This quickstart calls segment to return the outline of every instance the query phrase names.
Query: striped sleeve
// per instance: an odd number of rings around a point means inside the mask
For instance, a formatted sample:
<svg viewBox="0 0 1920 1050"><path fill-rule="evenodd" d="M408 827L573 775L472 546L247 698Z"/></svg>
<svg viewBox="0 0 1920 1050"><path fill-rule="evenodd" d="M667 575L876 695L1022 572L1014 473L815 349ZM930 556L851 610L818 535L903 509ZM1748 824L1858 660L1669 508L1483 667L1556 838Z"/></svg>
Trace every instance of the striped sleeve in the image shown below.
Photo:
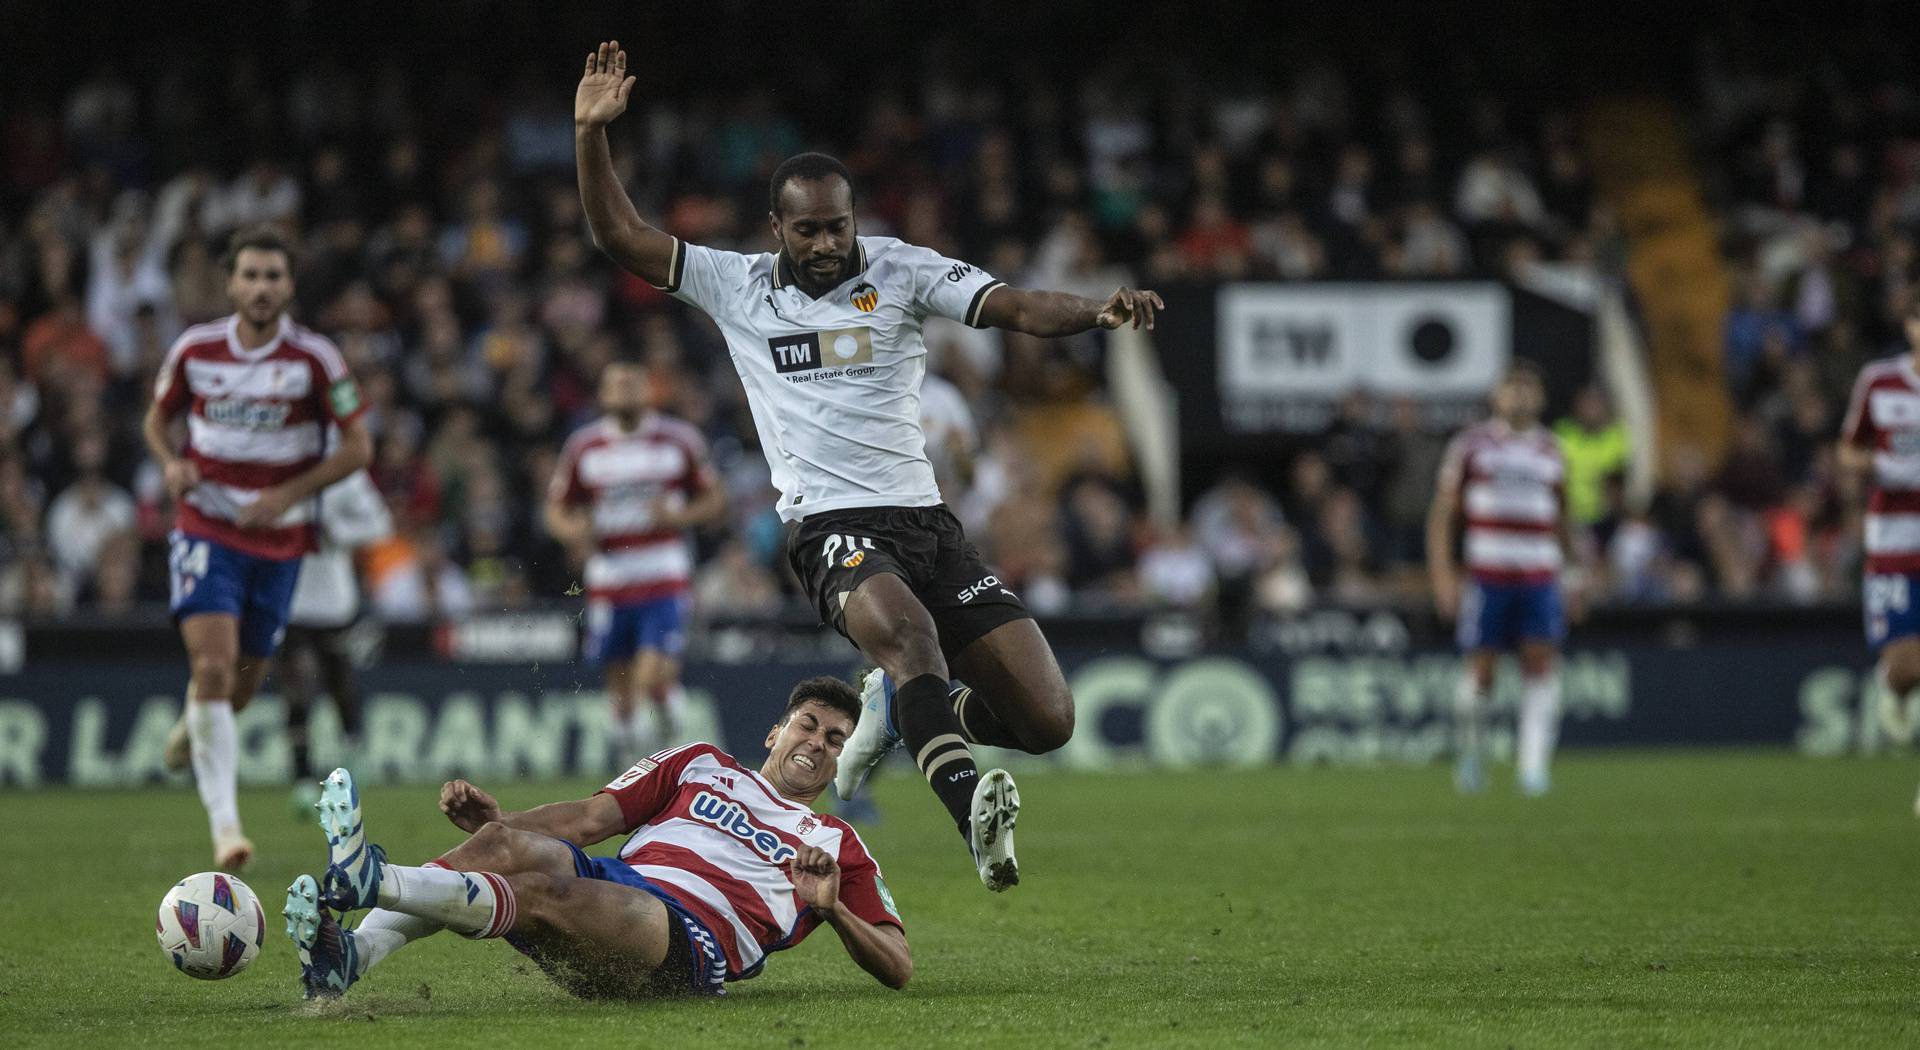
<svg viewBox="0 0 1920 1050"><path fill-rule="evenodd" d="M674 796L688 767L702 756L719 752L712 744L694 743L666 750L634 764L597 792L611 795L620 806L627 832L644 825L661 811Z"/></svg>
<svg viewBox="0 0 1920 1050"><path fill-rule="evenodd" d="M357 384L346 364L344 357L332 342L319 334L303 329L298 333L297 343L309 356L318 372L320 387L325 392L322 416L337 424L345 424L365 414L366 408Z"/></svg>

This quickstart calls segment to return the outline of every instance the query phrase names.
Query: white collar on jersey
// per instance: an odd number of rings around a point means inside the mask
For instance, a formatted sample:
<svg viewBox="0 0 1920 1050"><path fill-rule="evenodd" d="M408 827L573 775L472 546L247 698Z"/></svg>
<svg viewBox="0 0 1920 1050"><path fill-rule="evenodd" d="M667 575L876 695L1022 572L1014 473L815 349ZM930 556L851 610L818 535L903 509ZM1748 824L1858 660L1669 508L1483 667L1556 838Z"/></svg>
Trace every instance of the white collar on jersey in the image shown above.
<svg viewBox="0 0 1920 1050"><path fill-rule="evenodd" d="M227 318L226 335L230 352L237 358L246 361L257 361L273 353L286 338L292 327L291 319L283 313L280 318L274 338L259 348L250 350L243 347L238 337L239 314L235 313Z"/></svg>
<svg viewBox="0 0 1920 1050"><path fill-rule="evenodd" d="M774 263L772 275L772 287L778 291L793 283L791 276L786 273L784 252L776 251L774 255ZM864 246L856 240L859 266L854 275L841 282L842 285L866 272L869 263Z"/></svg>

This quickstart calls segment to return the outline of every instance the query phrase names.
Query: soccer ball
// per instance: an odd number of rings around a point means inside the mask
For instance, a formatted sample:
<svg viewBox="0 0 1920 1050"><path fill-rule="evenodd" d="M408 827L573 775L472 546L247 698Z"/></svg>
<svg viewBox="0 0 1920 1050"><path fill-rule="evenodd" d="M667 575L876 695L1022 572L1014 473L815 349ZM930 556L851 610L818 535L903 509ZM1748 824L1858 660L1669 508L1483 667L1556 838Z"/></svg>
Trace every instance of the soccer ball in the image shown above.
<svg viewBox="0 0 1920 1050"><path fill-rule="evenodd" d="M189 876L174 885L160 902L156 927L160 947L176 968L197 979L214 980L230 977L246 968L262 948L265 936L265 915L254 892L239 879L223 873L205 872Z"/></svg>

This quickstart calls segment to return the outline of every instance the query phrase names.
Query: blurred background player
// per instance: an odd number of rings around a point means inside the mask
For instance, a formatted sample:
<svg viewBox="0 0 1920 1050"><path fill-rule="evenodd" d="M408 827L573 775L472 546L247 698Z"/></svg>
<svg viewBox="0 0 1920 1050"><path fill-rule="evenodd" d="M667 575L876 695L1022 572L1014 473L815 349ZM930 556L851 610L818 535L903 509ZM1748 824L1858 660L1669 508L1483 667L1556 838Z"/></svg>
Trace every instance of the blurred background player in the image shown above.
<svg viewBox="0 0 1920 1050"><path fill-rule="evenodd" d="M234 715L250 701L284 632L302 556L313 549L317 493L368 464L371 449L360 394L335 345L291 321L286 312L294 294L291 250L275 232L257 230L237 236L226 255L227 293L236 313L189 329L173 344L159 373L142 432L178 511L170 555L171 609L188 652L191 674L183 720L168 743L168 765L177 769L189 760L210 823L217 866L234 870L250 861L253 847L242 831L236 800L237 744ZM184 413L188 423L185 447L177 450L171 424ZM329 423L338 427L338 441L329 448Z"/></svg>
<svg viewBox="0 0 1920 1050"><path fill-rule="evenodd" d="M1549 764L1557 735L1560 697L1556 658L1567 629L1559 576L1576 551L1565 500L1565 463L1556 439L1539 421L1546 400L1540 374L1530 362L1515 362L1492 393L1493 417L1456 434L1443 458L1428 524L1427 551L1436 608L1443 620L1458 619L1457 640L1467 659L1459 689L1457 787L1469 793L1484 789L1485 720L1499 654L1508 649L1518 653L1523 682L1517 729L1518 783L1524 794L1541 795L1549 789ZM1457 526L1465 522L1464 551L1468 580L1462 588L1454 557Z"/></svg>
<svg viewBox="0 0 1920 1050"><path fill-rule="evenodd" d="M725 510L725 494L713 472L702 435L688 424L651 408L647 369L637 363L617 362L607 365L600 378L599 400L604 416L573 432L560 453L545 505L545 523L553 536L572 550L584 553L586 597L584 659L603 670L609 701L614 756L618 765L629 765L650 751L640 697L652 701L655 742L666 747L682 732L684 700L679 688L680 660L685 648L694 555L687 529L717 520Z"/></svg>
<svg viewBox="0 0 1920 1050"><path fill-rule="evenodd" d="M978 771L970 745L987 744L1043 753L1062 747L1073 731L1073 699L1049 643L1017 595L987 564L943 502L927 457L918 401L925 370L924 320L930 316L1050 338L1123 325L1151 328L1159 296L1122 286L1104 301L1066 293L1012 288L977 267L889 237L859 238L852 178L842 163L818 152L791 156L773 171L769 186L769 225L779 251L744 254L690 244L643 221L616 175L605 126L624 111L636 79L627 75L627 54L612 40L590 53L575 98L576 179L595 243L625 270L708 314L725 336L779 494L778 513L787 526L787 560L820 615L882 669L868 678L862 717L845 754L836 792L850 799L883 756L903 742L967 844L983 884L998 892L1019 881L1011 842L1019 796L1006 770Z"/></svg>
<svg viewBox="0 0 1920 1050"><path fill-rule="evenodd" d="M336 705L349 757L358 753L361 737L360 710L348 634L360 612L360 589L355 557L358 550L387 538L392 532L392 517L368 472L362 469L324 490L320 498L319 548L303 559L292 602L285 640L273 667L286 707L286 730L293 763L292 808L304 816L320 794L311 763L308 727L316 680Z"/></svg>
<svg viewBox="0 0 1920 1050"><path fill-rule="evenodd" d="M1879 653L1876 669L1884 704L1904 701L1920 683L1920 610L1914 603L1915 582L1920 579L1920 370L1920 294L1911 294L1906 305L1904 327L1909 353L1868 364L1861 372L1854 387L1839 446L1841 463L1854 479L1868 477L1870 493L1864 527L1864 599L1866 639ZM1916 815L1920 815L1920 798L1915 799Z"/></svg>

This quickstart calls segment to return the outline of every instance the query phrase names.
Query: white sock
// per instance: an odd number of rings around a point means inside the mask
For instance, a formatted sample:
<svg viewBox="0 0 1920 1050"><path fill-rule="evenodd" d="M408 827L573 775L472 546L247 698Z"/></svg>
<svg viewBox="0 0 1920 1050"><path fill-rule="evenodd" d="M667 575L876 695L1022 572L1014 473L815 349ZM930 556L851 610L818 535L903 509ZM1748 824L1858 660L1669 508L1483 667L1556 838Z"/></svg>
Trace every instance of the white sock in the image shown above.
<svg viewBox="0 0 1920 1050"><path fill-rule="evenodd" d="M376 908L367 914L353 932L358 951L360 968L356 976L364 973L403 945L440 931L444 926L430 920L394 911Z"/></svg>
<svg viewBox="0 0 1920 1050"><path fill-rule="evenodd" d="M1546 775L1557 738L1560 710L1560 682L1557 674L1550 674L1537 678L1529 678L1524 684L1518 717L1517 767L1522 778Z"/></svg>
<svg viewBox="0 0 1920 1050"><path fill-rule="evenodd" d="M228 700L201 700L189 699L186 710L186 723L192 747L191 762L197 789L208 816L212 835L216 842L239 836L241 827L237 806L237 734L232 706Z"/></svg>
<svg viewBox="0 0 1920 1050"><path fill-rule="evenodd" d="M654 703L659 746L665 748L677 743L684 724L687 703L684 691L677 683L656 694Z"/></svg>
<svg viewBox="0 0 1920 1050"><path fill-rule="evenodd" d="M1483 722L1487 705L1483 693L1479 688L1471 671L1463 673L1456 689L1454 717L1455 721L1457 754L1482 756L1484 745Z"/></svg>
<svg viewBox="0 0 1920 1050"><path fill-rule="evenodd" d="M427 920L471 938L499 937L512 928L517 912L514 895L505 878L490 872L458 872L436 864L420 867L383 864L377 906Z"/></svg>
<svg viewBox="0 0 1920 1050"><path fill-rule="evenodd" d="M627 731L630 742L630 752L620 758L623 764L630 764L649 754L654 750L650 745L649 727L647 723L647 715L642 704L637 703L627 717Z"/></svg>

